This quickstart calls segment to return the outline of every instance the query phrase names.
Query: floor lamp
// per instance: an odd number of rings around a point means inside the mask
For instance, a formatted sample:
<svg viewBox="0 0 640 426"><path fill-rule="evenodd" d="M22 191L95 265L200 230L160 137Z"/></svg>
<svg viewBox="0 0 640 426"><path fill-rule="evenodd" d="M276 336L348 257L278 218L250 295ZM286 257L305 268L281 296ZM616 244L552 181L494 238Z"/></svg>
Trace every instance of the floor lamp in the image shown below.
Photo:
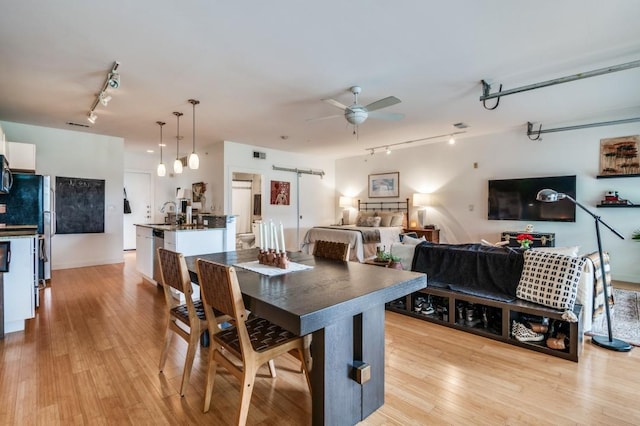
<svg viewBox="0 0 640 426"><path fill-rule="evenodd" d="M610 311L608 290L606 280L606 276L599 224L601 223L621 239L625 239L622 235L604 222L600 218L570 196L551 189L542 189L537 193L536 200L543 202L556 202L562 199L568 199L594 218L597 240L599 258L602 277L605 302L605 308L608 330L608 336L592 336L592 342L596 345L608 349L621 352L626 352L631 350L632 346L628 343L622 340L613 338L612 333L611 316Z"/></svg>

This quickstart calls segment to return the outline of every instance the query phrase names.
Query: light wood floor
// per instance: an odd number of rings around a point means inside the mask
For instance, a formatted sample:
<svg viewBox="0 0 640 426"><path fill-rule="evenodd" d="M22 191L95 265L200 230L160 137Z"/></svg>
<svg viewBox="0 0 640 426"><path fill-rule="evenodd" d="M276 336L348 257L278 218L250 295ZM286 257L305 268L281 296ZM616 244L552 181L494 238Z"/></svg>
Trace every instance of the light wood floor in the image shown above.
<svg viewBox="0 0 640 426"><path fill-rule="evenodd" d="M158 370L165 314L163 296L157 288L142 280L135 270L135 253L128 253L124 264L54 271L51 286L41 291L41 305L35 319L28 322L26 332L8 334L0 343L0 424L5 425L134 425L154 424L189 425L206 424L223 425L232 423L239 396L238 382L221 370L216 382L211 412L202 414L202 402L206 349L198 350L189 387L183 399L178 394L186 344L176 337L163 375ZM640 347L628 353L615 353L594 346L587 340L579 363L563 360L389 312L386 321L386 404L362 423L368 425L467 424L550 424L640 424ZM272 425L310 424L310 398L303 378L297 371L298 363L289 355L276 360L278 377L271 380L265 367L256 383L249 415L249 424Z"/></svg>

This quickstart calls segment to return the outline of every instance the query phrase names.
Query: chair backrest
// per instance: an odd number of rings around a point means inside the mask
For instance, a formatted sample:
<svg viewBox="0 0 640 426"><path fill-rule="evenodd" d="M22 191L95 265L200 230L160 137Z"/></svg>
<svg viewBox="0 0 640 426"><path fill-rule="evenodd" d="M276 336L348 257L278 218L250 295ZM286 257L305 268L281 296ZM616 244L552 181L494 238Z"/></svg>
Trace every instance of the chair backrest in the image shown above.
<svg viewBox="0 0 640 426"><path fill-rule="evenodd" d="M201 259L197 259L198 282L199 281L201 297L204 304L208 316L214 312L208 309L213 307L213 309L231 317L236 321L236 326L247 319L241 292L234 267L221 264Z"/></svg>
<svg viewBox="0 0 640 426"><path fill-rule="evenodd" d="M319 240L314 243L313 255L319 257L331 259L347 261L349 256L349 244L345 243Z"/></svg>
<svg viewBox="0 0 640 426"><path fill-rule="evenodd" d="M158 247L157 251L160 267L162 284L165 288L165 295L169 298L169 287L185 294L185 298L188 299L187 305L189 305L193 291L189 274L184 256L180 253Z"/></svg>

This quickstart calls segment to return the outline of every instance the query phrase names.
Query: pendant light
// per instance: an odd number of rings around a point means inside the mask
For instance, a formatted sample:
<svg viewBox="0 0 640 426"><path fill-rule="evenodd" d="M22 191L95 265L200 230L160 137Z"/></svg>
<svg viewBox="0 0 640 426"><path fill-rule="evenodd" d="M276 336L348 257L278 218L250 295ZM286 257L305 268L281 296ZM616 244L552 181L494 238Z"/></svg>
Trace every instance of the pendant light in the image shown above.
<svg viewBox="0 0 640 426"><path fill-rule="evenodd" d="M191 169L199 169L199 158L195 151L195 106L201 102L192 98L187 101L192 104L193 108L193 143L192 152L189 156L188 161L188 167Z"/></svg>
<svg viewBox="0 0 640 426"><path fill-rule="evenodd" d="M157 176L162 177L166 175L166 168L163 162L163 145L162 128L166 123L164 122L159 121L155 122L160 126L160 162L157 168Z"/></svg>
<svg viewBox="0 0 640 426"><path fill-rule="evenodd" d="M176 158L174 162L174 173L179 174L181 174L183 170L182 162L179 158L179 142L180 138L179 133L179 120L183 113L179 112L175 112L173 113L177 118L177 124L176 147Z"/></svg>

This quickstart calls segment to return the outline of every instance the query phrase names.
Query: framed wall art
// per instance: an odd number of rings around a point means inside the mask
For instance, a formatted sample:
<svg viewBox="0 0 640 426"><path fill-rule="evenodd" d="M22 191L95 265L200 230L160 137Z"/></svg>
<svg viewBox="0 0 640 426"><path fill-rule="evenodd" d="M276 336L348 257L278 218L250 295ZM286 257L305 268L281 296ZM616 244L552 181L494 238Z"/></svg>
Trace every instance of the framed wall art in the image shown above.
<svg viewBox="0 0 640 426"><path fill-rule="evenodd" d="M640 142L640 135L600 139L600 176L618 176L635 175L640 174L639 147Z"/></svg>
<svg viewBox="0 0 640 426"><path fill-rule="evenodd" d="M368 178L368 198L395 198L399 197L399 172L391 172L393 173L375 174L370 174Z"/></svg>
<svg viewBox="0 0 640 426"><path fill-rule="evenodd" d="M290 182L280 181L271 181L270 184L271 191L270 192L270 204L275 205L290 205Z"/></svg>

